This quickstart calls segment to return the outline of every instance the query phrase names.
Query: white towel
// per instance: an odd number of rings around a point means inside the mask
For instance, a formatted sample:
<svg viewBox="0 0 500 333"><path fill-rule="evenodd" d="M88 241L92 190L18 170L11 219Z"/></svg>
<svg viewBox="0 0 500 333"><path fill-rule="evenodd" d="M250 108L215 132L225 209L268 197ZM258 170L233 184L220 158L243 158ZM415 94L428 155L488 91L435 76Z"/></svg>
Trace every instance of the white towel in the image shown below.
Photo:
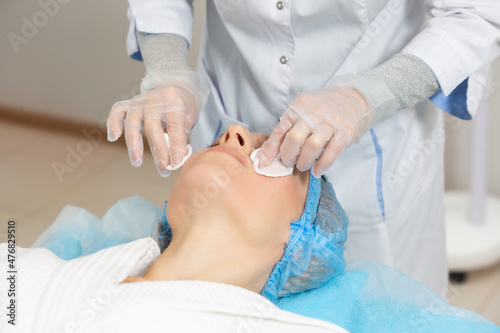
<svg viewBox="0 0 500 333"><path fill-rule="evenodd" d="M17 317L16 326L7 324L5 313L0 321L0 332L121 332L270 332L345 332L345 330L333 324L283 311L260 295L239 287L218 283L199 281L156 281L120 284L128 275L142 276L160 254L158 247L152 238L143 238L132 242L108 248L87 256L67 261L62 260L46 249L41 248L29 249L17 248ZM8 285L3 268L0 283L0 308L6 309L6 293ZM0 244L0 267L7 267L7 244Z"/></svg>

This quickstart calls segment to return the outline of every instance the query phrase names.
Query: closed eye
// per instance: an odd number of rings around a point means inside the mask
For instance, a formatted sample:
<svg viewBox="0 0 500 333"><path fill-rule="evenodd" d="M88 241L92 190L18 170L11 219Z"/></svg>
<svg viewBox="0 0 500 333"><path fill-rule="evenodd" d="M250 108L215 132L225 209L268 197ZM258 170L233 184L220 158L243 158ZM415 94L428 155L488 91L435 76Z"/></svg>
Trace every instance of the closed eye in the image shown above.
<svg viewBox="0 0 500 333"><path fill-rule="evenodd" d="M216 141L212 143L212 144L207 147L207 148L211 148L219 145L219 140Z"/></svg>
<svg viewBox="0 0 500 333"><path fill-rule="evenodd" d="M206 148L211 148L219 145L220 143L220 139L224 133L222 133L212 144L208 145L206 145Z"/></svg>

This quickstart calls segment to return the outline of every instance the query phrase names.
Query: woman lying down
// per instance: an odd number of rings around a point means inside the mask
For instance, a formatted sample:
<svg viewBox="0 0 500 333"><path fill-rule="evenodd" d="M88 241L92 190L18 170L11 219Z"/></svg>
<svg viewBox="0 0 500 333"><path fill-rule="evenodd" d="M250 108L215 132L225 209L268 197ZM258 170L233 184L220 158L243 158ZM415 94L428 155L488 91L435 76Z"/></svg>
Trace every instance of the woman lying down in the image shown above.
<svg viewBox="0 0 500 333"><path fill-rule="evenodd" d="M211 147L197 152L187 160L182 168L163 212L157 207L138 197L125 199L113 206L101 220L81 209L67 205L54 223L37 241L31 249L17 248L18 282L18 317L15 328L2 319L0 327L22 332L165 332L346 332L386 331L403 332L498 332L500 328L484 318L470 311L450 306L424 286L392 268L367 262L350 262L346 265L343 256L348 224L347 216L337 201L332 186L325 177L316 180L309 171L300 172L295 168L290 176L268 177L255 172L250 156L267 139L264 134L252 133L234 124ZM2 279L2 294L10 282ZM6 244L1 244L1 252L6 253Z"/></svg>

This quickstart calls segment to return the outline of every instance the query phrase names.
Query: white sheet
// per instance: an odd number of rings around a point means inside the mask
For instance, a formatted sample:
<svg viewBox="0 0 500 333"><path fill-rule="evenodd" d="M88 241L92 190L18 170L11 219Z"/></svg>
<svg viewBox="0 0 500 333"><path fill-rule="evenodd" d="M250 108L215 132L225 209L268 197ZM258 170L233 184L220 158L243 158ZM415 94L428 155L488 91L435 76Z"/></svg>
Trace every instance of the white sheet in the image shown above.
<svg viewBox="0 0 500 333"><path fill-rule="evenodd" d="M143 238L132 242L109 248L87 256L68 261L61 260L50 251L42 248L34 249L17 248L17 266L18 270L17 293L17 326L7 325L4 313L0 322L0 332L139 332L328 332L347 332L334 324L283 311L258 294L236 286L200 281L159 281L119 284L128 275L141 276L160 254L158 247L152 238ZM6 309L6 269L2 269L0 284L0 308ZM6 243L0 245L0 257L1 267L7 267Z"/></svg>

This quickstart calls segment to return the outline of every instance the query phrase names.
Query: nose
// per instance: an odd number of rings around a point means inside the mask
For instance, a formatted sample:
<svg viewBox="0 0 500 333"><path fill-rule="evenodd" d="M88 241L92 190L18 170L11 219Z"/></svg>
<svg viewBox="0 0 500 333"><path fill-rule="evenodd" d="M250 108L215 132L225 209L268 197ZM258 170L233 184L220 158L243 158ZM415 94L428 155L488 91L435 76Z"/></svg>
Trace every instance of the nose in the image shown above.
<svg viewBox="0 0 500 333"><path fill-rule="evenodd" d="M252 152L252 148L253 148L249 131L243 127L239 125L231 125L227 130L222 136L219 143L222 145L229 145L234 147L243 151L244 154L249 156Z"/></svg>

